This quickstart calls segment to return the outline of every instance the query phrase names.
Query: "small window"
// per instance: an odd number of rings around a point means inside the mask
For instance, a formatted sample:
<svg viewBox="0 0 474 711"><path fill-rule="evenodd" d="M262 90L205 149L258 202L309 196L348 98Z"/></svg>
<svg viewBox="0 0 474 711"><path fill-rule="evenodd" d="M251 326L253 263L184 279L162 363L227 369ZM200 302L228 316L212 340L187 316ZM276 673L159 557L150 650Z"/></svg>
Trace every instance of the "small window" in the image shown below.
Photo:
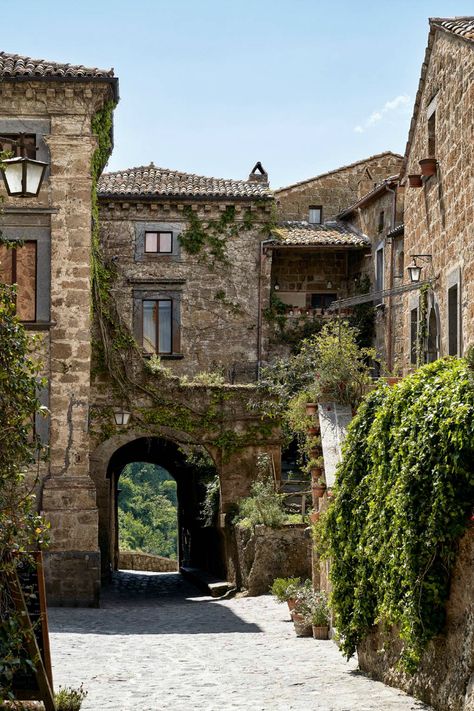
<svg viewBox="0 0 474 711"><path fill-rule="evenodd" d="M383 210L379 212L378 228L378 232L380 233L383 232L384 226L384 212Z"/></svg>
<svg viewBox="0 0 474 711"><path fill-rule="evenodd" d="M311 296L311 308L324 310L328 308L332 302L337 299L337 293L312 293Z"/></svg>
<svg viewBox="0 0 474 711"><path fill-rule="evenodd" d="M159 299L155 300L143 300L143 348L147 353L172 354L173 331L172 304L171 299Z"/></svg>
<svg viewBox="0 0 474 711"><path fill-rule="evenodd" d="M375 291L382 291L384 286L384 252L383 248L379 248L376 253L376 263L375 286Z"/></svg>
<svg viewBox="0 0 474 711"><path fill-rule="evenodd" d="M16 310L18 318L25 322L34 322L36 318L36 291L37 269L37 244L33 241L24 242L22 246L11 248L0 246L0 281L9 285L16 284Z"/></svg>
<svg viewBox="0 0 474 711"><path fill-rule="evenodd" d="M20 134L10 134L2 134L0 141L0 151L5 152L12 153L14 157L19 157L21 154L20 146L16 145L20 138ZM23 139L26 157L33 159L36 159L36 135L32 134L24 134Z"/></svg>
<svg viewBox="0 0 474 711"><path fill-rule="evenodd" d="M172 232L157 232L147 231L145 234L145 253L150 254L172 254L173 237Z"/></svg>
<svg viewBox="0 0 474 711"><path fill-rule="evenodd" d="M436 157L436 113L434 110L428 119L428 157L432 158Z"/></svg>
<svg viewBox="0 0 474 711"><path fill-rule="evenodd" d="M415 308L410 311L410 362L413 366L417 364L417 349L418 327L418 308Z"/></svg>
<svg viewBox="0 0 474 711"><path fill-rule="evenodd" d="M458 345L459 337L459 320L458 297L458 284L454 285L448 289L448 354L454 356L459 355L459 349Z"/></svg>
<svg viewBox="0 0 474 711"><path fill-rule="evenodd" d="M322 206L310 206L309 211L308 222L312 224L322 224Z"/></svg>

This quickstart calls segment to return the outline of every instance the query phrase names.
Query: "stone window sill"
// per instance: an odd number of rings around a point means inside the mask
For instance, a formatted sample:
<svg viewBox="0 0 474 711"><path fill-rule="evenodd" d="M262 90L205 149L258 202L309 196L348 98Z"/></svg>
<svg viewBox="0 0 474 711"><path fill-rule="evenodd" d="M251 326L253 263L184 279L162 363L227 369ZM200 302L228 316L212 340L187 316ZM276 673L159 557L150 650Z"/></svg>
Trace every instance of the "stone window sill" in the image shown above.
<svg viewBox="0 0 474 711"><path fill-rule="evenodd" d="M149 358L153 356L153 355L157 355L160 359L161 360L177 360L182 359L184 358L184 354L180 353L166 354L152 354L147 352L143 352L142 354L144 358Z"/></svg>

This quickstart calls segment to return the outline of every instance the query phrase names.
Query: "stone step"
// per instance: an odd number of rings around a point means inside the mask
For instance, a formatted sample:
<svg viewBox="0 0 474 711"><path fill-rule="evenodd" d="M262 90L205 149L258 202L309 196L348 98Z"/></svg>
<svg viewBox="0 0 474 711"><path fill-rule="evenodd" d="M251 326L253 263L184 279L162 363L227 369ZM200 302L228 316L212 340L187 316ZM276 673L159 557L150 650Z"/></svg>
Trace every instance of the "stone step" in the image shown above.
<svg viewBox="0 0 474 711"><path fill-rule="evenodd" d="M208 572L200 569L186 566L180 566L180 573L188 580L205 593L215 598L221 597L234 588L233 584L227 581L220 579Z"/></svg>

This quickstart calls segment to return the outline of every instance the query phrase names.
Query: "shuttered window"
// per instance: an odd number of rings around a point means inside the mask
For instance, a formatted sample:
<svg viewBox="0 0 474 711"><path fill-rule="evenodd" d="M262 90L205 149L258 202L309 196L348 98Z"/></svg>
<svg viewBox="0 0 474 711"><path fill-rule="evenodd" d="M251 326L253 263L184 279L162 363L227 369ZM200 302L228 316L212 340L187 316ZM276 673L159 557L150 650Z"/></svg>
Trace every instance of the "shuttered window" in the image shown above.
<svg viewBox="0 0 474 711"><path fill-rule="evenodd" d="M19 320L27 322L34 322L36 318L37 261L37 242L29 241L15 248L8 248L4 245L0 246L0 281L9 285L16 284L16 310Z"/></svg>

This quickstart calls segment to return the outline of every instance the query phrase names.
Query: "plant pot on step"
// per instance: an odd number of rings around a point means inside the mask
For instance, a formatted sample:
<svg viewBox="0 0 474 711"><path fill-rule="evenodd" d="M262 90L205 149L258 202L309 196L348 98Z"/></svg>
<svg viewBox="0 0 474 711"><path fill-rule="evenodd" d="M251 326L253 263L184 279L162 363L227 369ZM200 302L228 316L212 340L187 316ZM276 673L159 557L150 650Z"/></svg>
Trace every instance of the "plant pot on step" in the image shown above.
<svg viewBox="0 0 474 711"><path fill-rule="evenodd" d="M326 485L324 484L316 484L312 486L312 491L313 499L316 500L322 498L324 494L326 491Z"/></svg>
<svg viewBox="0 0 474 711"><path fill-rule="evenodd" d="M435 158L427 158L419 161L420 166L421 170L423 176L428 177L435 175L437 171L437 162Z"/></svg>
<svg viewBox="0 0 474 711"><path fill-rule="evenodd" d="M312 625L312 634L314 639L323 640L327 640L329 637L329 627L327 626L318 626Z"/></svg>
<svg viewBox="0 0 474 711"><path fill-rule="evenodd" d="M309 515L309 522L314 525L315 524L319 521L320 513L319 511L312 511Z"/></svg>
<svg viewBox="0 0 474 711"><path fill-rule="evenodd" d="M310 471L312 480L313 482L319 481L322 476L324 470L320 467L312 467Z"/></svg>
<svg viewBox="0 0 474 711"><path fill-rule="evenodd" d="M313 436L318 435L320 432L320 428L315 426L310 426L309 428L308 426L307 433L308 435Z"/></svg>
<svg viewBox="0 0 474 711"><path fill-rule="evenodd" d="M317 414L318 408L318 404L316 403L306 403L306 415L310 416L315 415Z"/></svg>
<svg viewBox="0 0 474 711"><path fill-rule="evenodd" d="M412 174L408 176L409 182L409 187L415 188L419 188L422 187L422 179L421 175L417 174Z"/></svg>
<svg viewBox="0 0 474 711"><path fill-rule="evenodd" d="M302 616L293 612L292 614L292 618L297 638L298 637L312 637L312 628L311 624L308 624Z"/></svg>

